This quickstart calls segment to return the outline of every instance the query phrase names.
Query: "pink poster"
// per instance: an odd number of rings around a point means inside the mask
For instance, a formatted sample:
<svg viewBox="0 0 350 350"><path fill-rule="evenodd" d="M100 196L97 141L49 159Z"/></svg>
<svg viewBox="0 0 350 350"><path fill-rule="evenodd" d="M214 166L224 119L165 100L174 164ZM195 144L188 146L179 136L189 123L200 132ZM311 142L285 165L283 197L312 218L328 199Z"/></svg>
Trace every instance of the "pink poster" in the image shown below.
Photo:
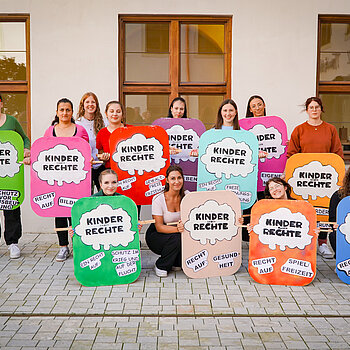
<svg viewBox="0 0 350 350"><path fill-rule="evenodd" d="M280 117L274 116L268 116L266 117L247 118L239 120L240 127L253 133L257 137L259 146L259 151L263 151L267 152L267 158L259 158L258 173L258 177L257 190L262 192L268 179L275 176L280 177L284 170L286 162L287 142L288 139L286 125L284 121Z"/></svg>
<svg viewBox="0 0 350 350"><path fill-rule="evenodd" d="M71 209L74 203L80 198L90 196L91 192L91 151L90 146L85 140L74 137L42 137L34 142L31 149L31 206L33 210L37 215L45 217L67 217L71 216Z"/></svg>

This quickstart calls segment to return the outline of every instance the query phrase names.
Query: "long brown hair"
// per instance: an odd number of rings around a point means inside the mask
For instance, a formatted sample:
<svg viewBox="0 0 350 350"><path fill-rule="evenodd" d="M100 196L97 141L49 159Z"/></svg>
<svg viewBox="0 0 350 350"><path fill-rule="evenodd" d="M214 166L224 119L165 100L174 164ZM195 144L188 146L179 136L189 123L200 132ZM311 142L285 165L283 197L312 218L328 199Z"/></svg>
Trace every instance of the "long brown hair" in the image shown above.
<svg viewBox="0 0 350 350"><path fill-rule="evenodd" d="M295 198L291 197L291 187L289 183L288 183L284 180L278 177L272 177L274 178L270 178L266 183L266 185L264 191L264 195L265 199L273 199L273 198L270 193L269 186L270 183L272 182L282 185L287 189L285 189L287 196L288 199L293 199Z"/></svg>
<svg viewBox="0 0 350 350"><path fill-rule="evenodd" d="M262 97L258 95L254 95L250 97L247 104L246 117L249 118L254 117L253 113L250 108L250 104L253 99L260 99L263 103L265 106L265 103ZM266 116L266 107L264 107L264 116Z"/></svg>
<svg viewBox="0 0 350 350"><path fill-rule="evenodd" d="M168 167L166 173L166 178L167 180L169 176L172 171L178 171L181 175L184 180L184 178L183 171L181 167L177 165L172 165ZM181 201L184 196L185 196L184 183L183 184L180 190L180 195ZM165 184L164 193L168 192L169 190L169 184L167 181Z"/></svg>
<svg viewBox="0 0 350 350"><path fill-rule="evenodd" d="M84 107L84 103L87 98L91 96L95 101L96 105L96 110L94 113L94 120L93 118L94 124L94 134L97 135L97 134L101 129L105 127L102 115L100 111L99 102L97 96L92 92L86 92L82 97L79 104L79 109L75 120L79 120L84 117L85 112Z"/></svg>
<svg viewBox="0 0 350 350"><path fill-rule="evenodd" d="M227 99L223 101L219 107L218 111L217 116L216 122L214 126L215 129L221 129L221 128L223 124L223 119L221 113L223 106L227 104L231 104L235 109L236 111L236 115L233 121L233 129L236 130L240 130L240 128L238 120L238 109L236 103L231 99Z"/></svg>
<svg viewBox="0 0 350 350"><path fill-rule="evenodd" d="M345 174L343 181L343 185L342 186L339 190L340 198L342 199L350 195L350 169L349 167Z"/></svg>

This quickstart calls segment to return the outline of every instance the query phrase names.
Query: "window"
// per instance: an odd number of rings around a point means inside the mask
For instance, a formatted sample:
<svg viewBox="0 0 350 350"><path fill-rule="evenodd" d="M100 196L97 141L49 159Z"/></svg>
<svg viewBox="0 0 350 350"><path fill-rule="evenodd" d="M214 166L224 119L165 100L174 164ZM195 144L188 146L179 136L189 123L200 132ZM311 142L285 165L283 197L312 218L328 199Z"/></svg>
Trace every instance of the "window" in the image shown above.
<svg viewBox="0 0 350 350"><path fill-rule="evenodd" d="M232 18L228 16L136 16L121 15L119 19L119 80L120 98L126 107L127 122L132 124L145 125L149 124L156 119L167 115L169 105L172 99L181 95L187 102L188 113L189 117L201 119L208 128L214 124L218 107L222 100L231 96L231 39Z"/></svg>
<svg viewBox="0 0 350 350"><path fill-rule="evenodd" d="M329 122L335 125L340 132L341 140L344 146L345 154L349 153L350 142L349 144L350 114L350 16L319 16L318 56L317 91L323 102L325 108L324 119Z"/></svg>
<svg viewBox="0 0 350 350"><path fill-rule="evenodd" d="M30 91L29 77L30 77L29 65L30 61L29 42L29 15L0 15L0 89L4 104L4 113L12 115L18 119L28 136L30 136L30 99L29 95Z"/></svg>

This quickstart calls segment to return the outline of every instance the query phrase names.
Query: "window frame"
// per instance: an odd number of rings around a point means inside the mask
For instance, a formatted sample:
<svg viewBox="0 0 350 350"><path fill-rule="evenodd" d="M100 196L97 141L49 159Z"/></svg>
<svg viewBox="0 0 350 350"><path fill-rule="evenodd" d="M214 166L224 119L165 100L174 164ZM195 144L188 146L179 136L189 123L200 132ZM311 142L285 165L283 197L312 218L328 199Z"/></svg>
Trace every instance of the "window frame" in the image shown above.
<svg viewBox="0 0 350 350"><path fill-rule="evenodd" d="M26 80L10 81L0 80L0 91L3 93L26 93L26 114L27 124L26 133L29 138L31 138L31 126L30 89L30 14L6 14L0 13L0 22L25 22L26 54Z"/></svg>
<svg viewBox="0 0 350 350"><path fill-rule="evenodd" d="M176 96L187 95L201 95L220 94L227 98L231 98L232 34L232 16L186 15L135 15L119 14L119 39L118 43L119 75L119 98L125 106L125 96L129 94L135 95L152 94L164 94L169 95L169 104ZM148 23L150 22L169 22L169 82L163 83L141 82L131 82L125 81L125 23ZM224 38L225 45L224 66L224 83L198 83L188 82L180 83L180 23L191 24L224 24L225 35Z"/></svg>

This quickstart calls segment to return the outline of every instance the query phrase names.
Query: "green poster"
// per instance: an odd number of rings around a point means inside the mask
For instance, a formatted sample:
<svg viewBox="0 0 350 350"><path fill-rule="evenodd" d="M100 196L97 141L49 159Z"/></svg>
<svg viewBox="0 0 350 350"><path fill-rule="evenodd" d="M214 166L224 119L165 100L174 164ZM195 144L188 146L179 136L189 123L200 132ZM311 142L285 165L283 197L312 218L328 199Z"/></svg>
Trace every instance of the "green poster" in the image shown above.
<svg viewBox="0 0 350 350"><path fill-rule="evenodd" d="M23 165L18 162L23 162L23 156L24 148L23 141L20 135L13 131L0 131L0 210L10 210L15 209L20 206L24 199L24 176Z"/></svg>
<svg viewBox="0 0 350 350"><path fill-rule="evenodd" d="M126 284L134 282L139 276L141 271L140 240L139 240L137 208L135 203L128 197L122 195L118 196L108 196L81 198L72 206L72 225L74 229L73 244L74 273L77 280L84 286L96 286Z"/></svg>

